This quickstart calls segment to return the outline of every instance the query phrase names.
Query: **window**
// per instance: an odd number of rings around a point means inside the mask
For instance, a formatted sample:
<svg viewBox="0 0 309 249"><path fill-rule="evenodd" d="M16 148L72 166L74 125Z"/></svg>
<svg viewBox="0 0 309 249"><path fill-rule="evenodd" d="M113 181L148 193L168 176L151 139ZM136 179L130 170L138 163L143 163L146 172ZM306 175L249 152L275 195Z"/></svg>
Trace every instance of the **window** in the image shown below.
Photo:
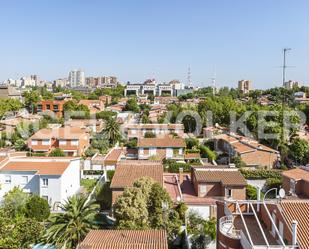
<svg viewBox="0 0 309 249"><path fill-rule="evenodd" d="M6 175L5 178L5 182L6 184L10 184L11 182L11 176L10 175Z"/></svg>
<svg viewBox="0 0 309 249"><path fill-rule="evenodd" d="M48 196L44 195L43 194L42 198L48 201Z"/></svg>
<svg viewBox="0 0 309 249"><path fill-rule="evenodd" d="M226 188L226 193L225 194L227 198L231 198L232 196L232 189Z"/></svg>
<svg viewBox="0 0 309 249"><path fill-rule="evenodd" d="M50 145L50 140L49 139L46 139L42 140L42 145Z"/></svg>
<svg viewBox="0 0 309 249"><path fill-rule="evenodd" d="M71 140L71 145L76 146L78 146L79 142L78 140Z"/></svg>
<svg viewBox="0 0 309 249"><path fill-rule="evenodd" d="M54 111L58 110L58 105L53 105L53 109Z"/></svg>
<svg viewBox="0 0 309 249"><path fill-rule="evenodd" d="M38 145L38 140L32 140L31 143L33 145Z"/></svg>
<svg viewBox="0 0 309 249"><path fill-rule="evenodd" d="M26 185L28 182L28 176L22 176L21 183L22 185Z"/></svg>
<svg viewBox="0 0 309 249"><path fill-rule="evenodd" d="M43 178L42 181L42 186L44 187L48 187L48 179L47 178Z"/></svg>
<svg viewBox="0 0 309 249"><path fill-rule="evenodd" d="M207 190L206 185L200 185L200 194L206 194Z"/></svg>
<svg viewBox="0 0 309 249"><path fill-rule="evenodd" d="M47 104L46 107L47 110L50 110L50 104Z"/></svg>
<svg viewBox="0 0 309 249"><path fill-rule="evenodd" d="M66 140L59 140L59 145L66 145Z"/></svg>

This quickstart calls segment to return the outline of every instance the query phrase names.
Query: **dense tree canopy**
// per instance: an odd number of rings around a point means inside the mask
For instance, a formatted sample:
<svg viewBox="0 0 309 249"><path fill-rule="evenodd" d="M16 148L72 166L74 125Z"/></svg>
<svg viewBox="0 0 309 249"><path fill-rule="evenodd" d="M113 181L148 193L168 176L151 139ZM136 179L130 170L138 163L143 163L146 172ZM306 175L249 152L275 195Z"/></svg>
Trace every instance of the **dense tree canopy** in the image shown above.
<svg viewBox="0 0 309 249"><path fill-rule="evenodd" d="M114 213L116 220L116 224L119 229L166 229L168 233L170 242L174 240L178 235L180 227L182 223L179 213L174 209L170 198L167 192L157 183L148 177L143 177L135 182L131 188L126 188L122 195L117 200L114 206Z"/></svg>

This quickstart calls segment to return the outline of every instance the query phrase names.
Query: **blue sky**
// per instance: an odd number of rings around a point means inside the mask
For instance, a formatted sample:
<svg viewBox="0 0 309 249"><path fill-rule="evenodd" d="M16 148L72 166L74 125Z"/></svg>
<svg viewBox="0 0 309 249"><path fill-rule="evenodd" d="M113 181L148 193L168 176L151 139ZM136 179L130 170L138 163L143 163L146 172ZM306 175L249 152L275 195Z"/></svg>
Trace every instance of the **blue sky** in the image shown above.
<svg viewBox="0 0 309 249"><path fill-rule="evenodd" d="M159 81L168 81L174 79L186 80L188 67L190 64L192 79L195 85L210 86L212 74L216 71L218 85L236 86L238 79L251 79L255 88L265 88L281 84L282 49L289 46L293 49L288 56L288 64L295 67L288 69L287 78L302 81L305 85L309 85L309 1L267 0L190 0L121 0L108 1L80 0L36 0L19 1L11 0L0 2L0 81L10 78L15 78L35 73L48 80L67 76L69 70L76 68L83 68L87 76L100 75L117 75L121 81L141 82L147 78L155 78Z"/></svg>

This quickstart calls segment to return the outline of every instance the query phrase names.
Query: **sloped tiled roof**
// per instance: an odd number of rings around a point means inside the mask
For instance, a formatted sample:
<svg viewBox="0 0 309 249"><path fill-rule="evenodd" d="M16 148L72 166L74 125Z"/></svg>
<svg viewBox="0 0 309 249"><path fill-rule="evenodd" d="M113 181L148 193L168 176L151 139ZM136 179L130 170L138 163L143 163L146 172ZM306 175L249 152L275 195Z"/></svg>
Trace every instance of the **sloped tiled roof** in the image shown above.
<svg viewBox="0 0 309 249"><path fill-rule="evenodd" d="M47 162L41 161L43 162L23 161L10 161L1 168L0 171L6 172L7 171L15 171L19 172L32 171L36 172L36 174L41 175L62 175L63 173L67 168L70 164L70 161L63 162L51 161Z"/></svg>
<svg viewBox="0 0 309 249"><path fill-rule="evenodd" d="M104 160L105 164L112 163L116 163L119 159L120 158L123 151L123 149L121 148L114 148L105 158Z"/></svg>
<svg viewBox="0 0 309 249"><path fill-rule="evenodd" d="M129 129L184 129L184 128L183 124L128 124L126 127Z"/></svg>
<svg viewBox="0 0 309 249"><path fill-rule="evenodd" d="M245 179L242 175L238 170L206 170L202 170L194 169L194 174L198 182L220 182L224 185L239 186L244 186L247 184Z"/></svg>
<svg viewBox="0 0 309 249"><path fill-rule="evenodd" d="M309 201L281 201L280 205L283 211L282 213L288 225L292 225L292 221L294 220L298 222L297 231L297 241L301 249L309 248L309 228L308 224L309 210Z"/></svg>
<svg viewBox="0 0 309 249"><path fill-rule="evenodd" d="M305 170L298 168L294 168L296 169L293 169L285 171L282 172L282 175L295 180L297 181L298 180L305 180L309 181L309 172Z"/></svg>
<svg viewBox="0 0 309 249"><path fill-rule="evenodd" d="M79 139L82 135L86 135L86 131L85 130L78 127L74 127L67 126L63 127L54 129L49 128L45 128L38 131L33 135L29 138L32 139L49 139L53 138L62 139Z"/></svg>
<svg viewBox="0 0 309 249"><path fill-rule="evenodd" d="M138 139L138 142L137 147L159 147L164 148L168 147L177 148L183 148L186 146L185 143L184 139L180 138L173 138L169 136L167 136L163 138L142 138Z"/></svg>
<svg viewBox="0 0 309 249"><path fill-rule="evenodd" d="M168 249L167 237L167 233L163 230L91 230L83 241L77 249Z"/></svg>
<svg viewBox="0 0 309 249"><path fill-rule="evenodd" d="M150 177L162 185L163 185L163 167L162 163L157 161L135 160L124 160L126 161L121 161L117 164L115 173L112 180L111 184L111 188L123 188L132 186L135 181L142 177L146 177L146 176Z"/></svg>

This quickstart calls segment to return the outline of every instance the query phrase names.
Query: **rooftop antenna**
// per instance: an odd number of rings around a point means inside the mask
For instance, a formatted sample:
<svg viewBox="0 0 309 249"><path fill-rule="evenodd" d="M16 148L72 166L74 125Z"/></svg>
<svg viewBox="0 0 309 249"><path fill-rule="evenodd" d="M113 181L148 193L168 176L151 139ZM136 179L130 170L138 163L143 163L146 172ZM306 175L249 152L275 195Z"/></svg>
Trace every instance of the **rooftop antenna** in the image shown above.
<svg viewBox="0 0 309 249"><path fill-rule="evenodd" d="M282 69L283 67L282 75L282 79L283 87L285 86L286 72L287 65L286 64L286 55L288 51L293 50L290 48L284 48L283 51L283 65Z"/></svg>
<svg viewBox="0 0 309 249"><path fill-rule="evenodd" d="M187 82L190 89L192 87L191 76L191 70L189 65L188 69L188 73L187 80L189 82Z"/></svg>

